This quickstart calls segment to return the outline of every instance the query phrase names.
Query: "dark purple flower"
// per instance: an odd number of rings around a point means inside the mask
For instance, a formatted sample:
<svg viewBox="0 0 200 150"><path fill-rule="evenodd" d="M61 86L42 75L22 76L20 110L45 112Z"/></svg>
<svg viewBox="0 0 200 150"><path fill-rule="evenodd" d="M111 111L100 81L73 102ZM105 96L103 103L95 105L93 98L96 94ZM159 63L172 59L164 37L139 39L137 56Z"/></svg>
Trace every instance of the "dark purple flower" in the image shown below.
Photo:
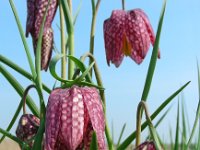
<svg viewBox="0 0 200 150"><path fill-rule="evenodd" d="M156 149L155 145L153 141L147 141L141 144L137 147L133 150L156 150Z"/></svg>
<svg viewBox="0 0 200 150"><path fill-rule="evenodd" d="M47 107L46 118L45 133L46 137L45 146L45 150L60 150L64 149L71 150L75 150L80 149L84 147L87 150L89 149L90 144L93 131L95 131L97 135L99 150L105 150L106 148L104 136L105 124L104 114L102 106L102 103L100 98L99 93L96 88L88 87L82 87L75 86L65 89L56 89L50 94Z"/></svg>
<svg viewBox="0 0 200 150"><path fill-rule="evenodd" d="M110 61L115 64L116 67L119 67L123 59L124 55L131 57L138 65L142 62L146 55L150 46L150 43L154 44L155 40L155 36L152 27L148 18L146 14L140 9L136 9L128 11L120 10L116 10L112 11L112 13L111 17L104 22L104 37L106 53L106 57L108 65L110 65ZM159 51L158 57L160 58L160 53Z"/></svg>
<svg viewBox="0 0 200 150"><path fill-rule="evenodd" d="M26 36L27 38L30 32L31 35L33 40L34 52L36 49L36 47L39 36L39 33L43 18L45 14L46 9L48 4L48 0L27 0L27 13L26 32ZM53 42L53 31L51 27L52 22L54 18L57 8L58 4L58 1L56 0L51 0L51 1L49 5L45 23L44 28L44 30L42 40L41 62L41 68L42 70L46 70L48 69L48 65L52 54Z"/></svg>
<svg viewBox="0 0 200 150"><path fill-rule="evenodd" d="M33 141L34 143L33 138L36 134L40 125L40 119L35 116L31 114L26 114L22 115L19 121L16 131L16 136L23 141L28 143L31 147L33 143Z"/></svg>

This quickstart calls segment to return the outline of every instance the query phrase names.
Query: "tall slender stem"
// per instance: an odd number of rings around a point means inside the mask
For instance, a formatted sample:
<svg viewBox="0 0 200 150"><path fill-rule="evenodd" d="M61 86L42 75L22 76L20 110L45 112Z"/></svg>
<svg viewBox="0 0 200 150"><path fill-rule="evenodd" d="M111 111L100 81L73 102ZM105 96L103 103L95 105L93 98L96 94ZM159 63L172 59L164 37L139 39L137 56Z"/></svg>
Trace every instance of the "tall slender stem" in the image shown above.
<svg viewBox="0 0 200 150"><path fill-rule="evenodd" d="M63 9L61 3L59 2L60 18L60 23L61 39L61 53L65 56L66 54L65 39L65 31L64 24L65 26L64 18ZM62 79L64 79L65 81L66 77L66 57L65 57L62 58L61 67L61 75Z"/></svg>
<svg viewBox="0 0 200 150"><path fill-rule="evenodd" d="M125 10L125 0L122 0L122 9Z"/></svg>
<svg viewBox="0 0 200 150"><path fill-rule="evenodd" d="M74 32L73 25L74 24L70 25L70 30L68 30L69 46L69 55L74 56ZM68 78L69 80L73 78L74 70L75 67L73 61L69 60L68 67ZM73 16L72 9L72 0L67 0L68 5L69 9L69 12L72 20L73 17L71 16Z"/></svg>
<svg viewBox="0 0 200 150"><path fill-rule="evenodd" d="M90 40L90 52L93 56L94 52L94 42L95 34L96 20L97 15L101 0L98 0L96 5L95 8L92 9L92 21L91 25ZM90 59L89 62L90 65L92 63L92 59ZM92 69L90 72L91 78L92 76Z"/></svg>
<svg viewBox="0 0 200 150"><path fill-rule="evenodd" d="M70 11L72 14L72 0L67 0Z"/></svg>

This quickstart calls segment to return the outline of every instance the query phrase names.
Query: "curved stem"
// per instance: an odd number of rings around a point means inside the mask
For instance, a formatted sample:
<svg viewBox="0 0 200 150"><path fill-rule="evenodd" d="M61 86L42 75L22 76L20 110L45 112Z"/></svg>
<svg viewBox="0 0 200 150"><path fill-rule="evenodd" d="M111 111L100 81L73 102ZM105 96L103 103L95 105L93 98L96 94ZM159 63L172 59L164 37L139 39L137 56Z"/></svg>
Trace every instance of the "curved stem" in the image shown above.
<svg viewBox="0 0 200 150"><path fill-rule="evenodd" d="M33 85L29 85L25 90L22 98L23 104L23 114L26 114L26 98L30 89L32 88L36 88L36 86L32 84Z"/></svg>
<svg viewBox="0 0 200 150"><path fill-rule="evenodd" d="M141 118L142 110L144 109L146 117L147 123L148 123L151 134L155 142L156 149L160 150L161 149L162 149L160 145L159 139L158 138L154 127L153 126L150 115L148 109L147 105L145 101L140 101L140 102L137 109L137 120L136 129L137 127L136 136L136 147L139 146L140 142L141 128Z"/></svg>
<svg viewBox="0 0 200 150"><path fill-rule="evenodd" d="M92 21L91 25L90 40L90 52L93 56L94 52L94 42L95 34L96 20L97 15L101 0L98 0L96 4L95 9L92 9ZM92 59L89 60L89 66L92 62ZM90 71L90 74L92 78L92 71Z"/></svg>
<svg viewBox="0 0 200 150"><path fill-rule="evenodd" d="M63 8L62 7L61 2L59 2L60 17L60 21L61 35L61 53L64 55L66 55L65 38L65 36L64 23L65 23L64 20ZM61 76L65 81L66 77L66 58L64 57L62 58L61 67Z"/></svg>

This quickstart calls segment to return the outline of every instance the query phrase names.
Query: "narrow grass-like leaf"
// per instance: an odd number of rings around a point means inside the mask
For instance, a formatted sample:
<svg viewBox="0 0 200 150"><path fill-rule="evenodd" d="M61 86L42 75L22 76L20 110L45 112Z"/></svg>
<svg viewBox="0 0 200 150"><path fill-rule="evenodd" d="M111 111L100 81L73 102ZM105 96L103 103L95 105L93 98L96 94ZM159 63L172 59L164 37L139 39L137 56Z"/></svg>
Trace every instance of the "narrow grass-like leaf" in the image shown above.
<svg viewBox="0 0 200 150"><path fill-rule="evenodd" d="M165 117L168 113L171 108L170 106L165 113L160 117L156 123L155 122L154 128L157 128ZM150 136L147 136L146 140L150 139Z"/></svg>
<svg viewBox="0 0 200 150"><path fill-rule="evenodd" d="M151 116L151 120L155 119L156 116L171 102L174 98L175 97L191 82L189 81L175 92L161 104ZM132 134L128 136L117 149L118 150L123 150L127 148L135 138L136 136L136 131L132 132L134 133L130 133ZM142 125L141 128L141 130L144 130L147 126L148 125L146 120Z"/></svg>
<svg viewBox="0 0 200 150"><path fill-rule="evenodd" d="M77 19L79 15L82 3L82 0L80 0L80 1L76 10L75 14L73 18L73 25L75 26Z"/></svg>
<svg viewBox="0 0 200 150"><path fill-rule="evenodd" d="M200 116L199 118L199 127L198 136L198 140L196 149L199 150L200 148Z"/></svg>
<svg viewBox="0 0 200 150"><path fill-rule="evenodd" d="M13 126L16 121L17 117L18 117L23 105L23 101L21 100L14 115L6 130L8 133ZM5 137L5 135L3 135L0 140L0 144L4 139Z"/></svg>
<svg viewBox="0 0 200 150"><path fill-rule="evenodd" d="M98 146L97 137L95 131L94 131L92 135L92 140L90 146L90 150L98 150Z"/></svg>
<svg viewBox="0 0 200 150"><path fill-rule="evenodd" d="M23 76L32 81L34 80L33 76L25 70L13 62L7 58L1 55L0 56L0 62L4 63L5 64L13 69ZM51 91L50 88L49 88L44 84L42 85L44 90L48 93L52 92Z"/></svg>
<svg viewBox="0 0 200 150"><path fill-rule="evenodd" d="M175 141L174 150L178 150L179 148L179 123L180 119L179 114L179 102L178 100L177 114L177 119L176 126L176 130Z"/></svg>
<svg viewBox="0 0 200 150"><path fill-rule="evenodd" d="M126 122L123 126L121 131L120 134L117 144L117 148L118 147L121 141L122 136L124 132L126 126Z"/></svg>
<svg viewBox="0 0 200 150"><path fill-rule="evenodd" d="M187 133L186 123L185 116L185 110L184 99L182 95L182 131L183 129L181 136L182 134L181 144L181 148L182 150L186 150L187 142L186 143Z"/></svg>
<svg viewBox="0 0 200 150"><path fill-rule="evenodd" d="M43 117L40 121L40 126L37 133L35 137L34 144L32 150L42 150L42 144L41 144L43 140L43 134L45 131L45 118Z"/></svg>
<svg viewBox="0 0 200 150"><path fill-rule="evenodd" d="M60 54L61 55L56 55L56 56L52 58L49 64L49 70L51 74L56 80L66 83L67 82L71 82L69 80L65 80L58 76L56 72L56 65L59 60L63 57L66 57L64 55Z"/></svg>
<svg viewBox="0 0 200 150"><path fill-rule="evenodd" d="M172 128L170 124L169 128L170 140L170 149L173 150L174 149L173 140Z"/></svg>
<svg viewBox="0 0 200 150"><path fill-rule="evenodd" d="M12 86L21 97L23 96L24 90L22 86L20 84L7 70L0 64L0 71L7 80ZM30 109L34 115L39 116L39 112L37 107L33 100L32 100L30 96L27 96L27 104Z"/></svg>
<svg viewBox="0 0 200 150"><path fill-rule="evenodd" d="M27 149L25 150L30 150L30 149L29 145L24 142L15 136L6 131L1 128L0 129L0 133L1 133L5 136L11 139L16 142L23 147Z"/></svg>
<svg viewBox="0 0 200 150"><path fill-rule="evenodd" d="M189 140L187 144L187 147L188 149L192 141L192 139L194 136L196 128L197 125L199 120L200 120L200 73L198 63L197 61L197 68L198 82L199 96L199 100L196 113L195 120L193 126L192 131L190 135ZM200 139L200 134L199 135L199 141ZM199 131L200 133L200 128L199 127ZM200 127L200 123L199 121L199 125Z"/></svg>
<svg viewBox="0 0 200 150"><path fill-rule="evenodd" d="M153 77L154 72L156 65L158 53L159 45L160 38L162 27L164 16L166 4L166 0L164 0L164 2L160 17L157 31L155 43L153 49L152 56L151 54L151 59L150 61L148 70L145 83L141 99L142 100L146 101L150 90L151 84Z"/></svg>
<svg viewBox="0 0 200 150"><path fill-rule="evenodd" d="M77 57L72 56L68 55L70 56L66 56L73 61L74 61L74 62L79 69L80 69L82 73L86 70L86 67L83 62L76 58ZM86 79L87 82L91 82L92 84L92 80L89 74L87 74Z"/></svg>
<svg viewBox="0 0 200 150"><path fill-rule="evenodd" d="M166 111L160 118L156 123L154 127L157 128L166 116L171 108L170 106Z"/></svg>
<svg viewBox="0 0 200 150"><path fill-rule="evenodd" d="M18 16L16 9L14 5L13 0L9 0L10 5L12 9L13 13L15 17L15 18L19 31L21 37L25 50L28 60L29 64L32 74L32 75L35 79L36 75L36 70L35 72L33 61L31 57L30 52L28 45L26 41L25 35L23 31L23 29Z"/></svg>
<svg viewBox="0 0 200 150"><path fill-rule="evenodd" d="M80 77L76 78L73 82L75 84L81 81L87 76L89 72L92 68L94 66L95 62L93 62L82 74Z"/></svg>

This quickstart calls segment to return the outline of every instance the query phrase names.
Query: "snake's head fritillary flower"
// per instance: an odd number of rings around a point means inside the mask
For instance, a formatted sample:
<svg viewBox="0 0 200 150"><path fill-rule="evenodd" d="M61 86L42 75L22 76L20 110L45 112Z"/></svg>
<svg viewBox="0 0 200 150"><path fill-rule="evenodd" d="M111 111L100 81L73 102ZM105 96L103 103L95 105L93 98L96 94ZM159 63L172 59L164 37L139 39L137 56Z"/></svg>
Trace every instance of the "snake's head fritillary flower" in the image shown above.
<svg viewBox="0 0 200 150"><path fill-rule="evenodd" d="M53 31L51 27L52 22L54 18L58 5L58 1L56 0L51 0L50 4L48 5L48 1L49 0L27 0L27 12L26 31L26 37L28 37L29 33L31 34L33 41L34 52L36 52L37 43L39 36L40 28L42 24L43 18L44 17L47 6L49 7L48 8L47 14L44 26L44 29L42 37L42 41L41 60L41 69L43 70L47 70L48 68L49 62L51 58L53 45Z"/></svg>
<svg viewBox="0 0 200 150"><path fill-rule="evenodd" d="M32 146L33 142L33 138L36 134L39 128L40 124L40 119L35 116L31 114L25 114L23 115L22 115L19 121L16 131L16 136L23 141L29 143L30 146Z"/></svg>
<svg viewBox="0 0 200 150"><path fill-rule="evenodd" d="M105 126L105 122L103 109L101 99L98 91L96 88L88 87L84 87L72 86L71 88L61 89L59 88L52 91L49 97L46 114L45 135L46 135L45 140L45 150L58 150L63 149L72 150L76 150L84 147L85 150L88 150L90 145L91 140L93 131L97 132L96 133L98 142L98 146L100 150L105 150L106 148L104 136Z"/></svg>
<svg viewBox="0 0 200 150"><path fill-rule="evenodd" d="M147 141L141 144L137 147L133 150L156 150L156 149L155 145L153 141Z"/></svg>
<svg viewBox="0 0 200 150"><path fill-rule="evenodd" d="M155 36L152 27L148 18L146 14L140 9L135 9L133 10L128 11L120 10L116 10L112 11L111 17L108 19L104 21L104 39L105 43L106 57L108 65L110 65L110 61L115 64L116 67L119 67L124 57L124 55L127 56L131 57L137 64L141 63L145 57L147 53L151 42L153 46L155 41ZM159 51L158 58L160 58L160 53Z"/></svg>

